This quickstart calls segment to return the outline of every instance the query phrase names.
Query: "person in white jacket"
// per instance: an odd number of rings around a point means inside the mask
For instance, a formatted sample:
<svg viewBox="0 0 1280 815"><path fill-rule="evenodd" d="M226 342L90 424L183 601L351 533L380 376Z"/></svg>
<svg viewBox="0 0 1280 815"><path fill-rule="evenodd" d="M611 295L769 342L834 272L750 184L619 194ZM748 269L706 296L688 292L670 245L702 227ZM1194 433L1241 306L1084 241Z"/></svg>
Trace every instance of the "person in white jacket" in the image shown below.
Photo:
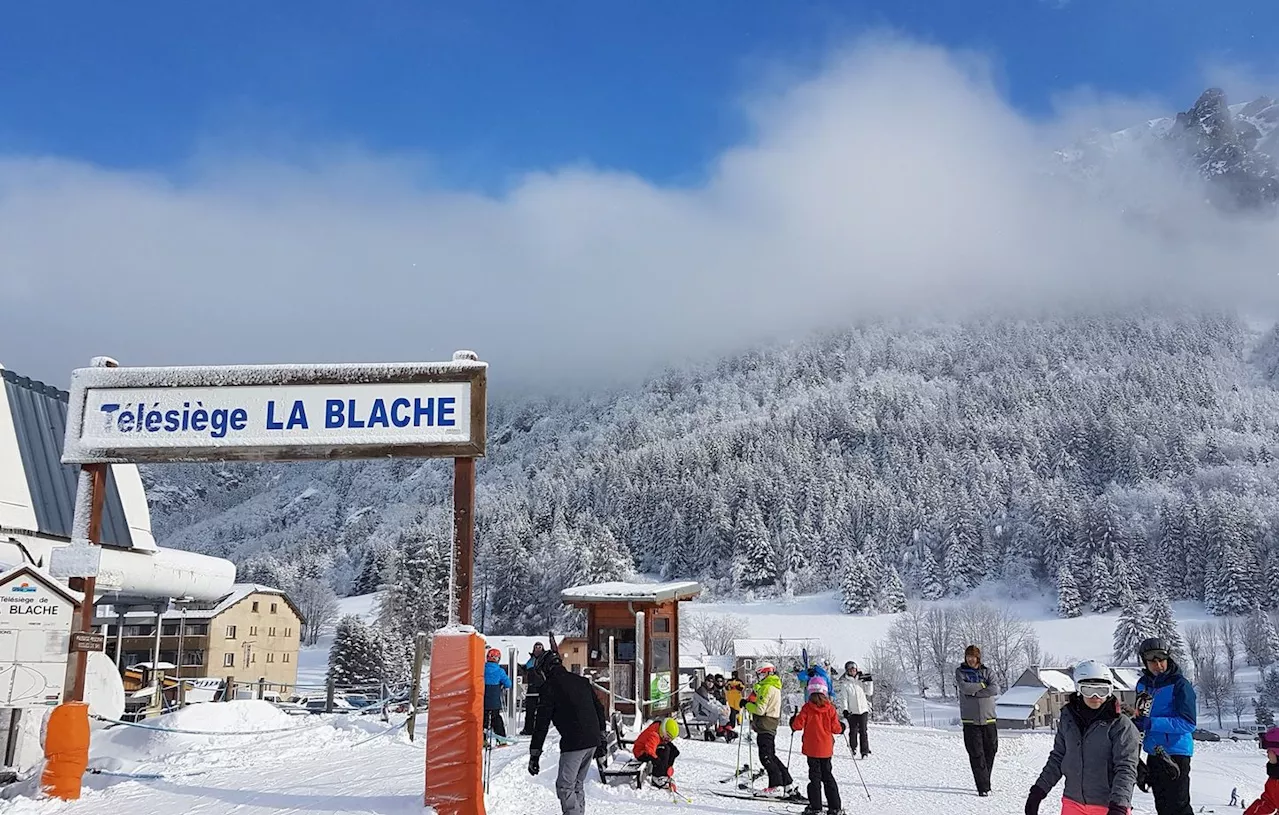
<svg viewBox="0 0 1280 815"><path fill-rule="evenodd" d="M871 754L868 738L868 724L871 708L870 700L873 693L873 683L871 674L860 672L855 662L847 661L844 667L844 671L835 682L837 706L848 723L848 731L851 751L864 759Z"/></svg>

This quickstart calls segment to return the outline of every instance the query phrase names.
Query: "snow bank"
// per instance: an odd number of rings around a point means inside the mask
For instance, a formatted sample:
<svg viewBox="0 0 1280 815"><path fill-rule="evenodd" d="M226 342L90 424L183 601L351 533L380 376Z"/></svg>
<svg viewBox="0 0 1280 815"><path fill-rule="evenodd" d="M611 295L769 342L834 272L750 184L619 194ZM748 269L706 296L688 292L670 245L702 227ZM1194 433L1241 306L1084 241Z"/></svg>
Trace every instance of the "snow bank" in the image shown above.
<svg viewBox="0 0 1280 815"><path fill-rule="evenodd" d="M252 734L296 728L308 723L307 717L301 721L284 713L268 702L257 700L236 700L228 702L197 703L170 714L143 721L141 727L119 726L97 733L91 746L91 755L125 756L139 760L161 758L214 744L228 744L230 739L238 739L247 745L252 743L253 735L232 736L227 734ZM200 731L199 733L169 731Z"/></svg>

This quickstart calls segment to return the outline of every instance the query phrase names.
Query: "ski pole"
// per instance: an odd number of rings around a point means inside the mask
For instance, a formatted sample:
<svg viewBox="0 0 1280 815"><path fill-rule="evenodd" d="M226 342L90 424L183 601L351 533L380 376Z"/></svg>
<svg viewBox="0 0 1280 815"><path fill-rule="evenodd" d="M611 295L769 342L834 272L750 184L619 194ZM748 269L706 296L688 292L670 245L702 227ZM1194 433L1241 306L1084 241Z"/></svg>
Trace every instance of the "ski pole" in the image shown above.
<svg viewBox="0 0 1280 815"><path fill-rule="evenodd" d="M744 740L741 734L739 734L737 752L735 764L735 768L734 781L736 786L742 765L741 758L742 745Z"/></svg>
<svg viewBox="0 0 1280 815"><path fill-rule="evenodd" d="M869 801L871 800L871 796L869 790L861 773L858 759L851 740L850 740L851 757L860 780Z"/></svg>
<svg viewBox="0 0 1280 815"><path fill-rule="evenodd" d="M788 751L788 758L786 764L787 769L789 773L789 767L792 756L796 731L793 728L791 731L791 736Z"/></svg>

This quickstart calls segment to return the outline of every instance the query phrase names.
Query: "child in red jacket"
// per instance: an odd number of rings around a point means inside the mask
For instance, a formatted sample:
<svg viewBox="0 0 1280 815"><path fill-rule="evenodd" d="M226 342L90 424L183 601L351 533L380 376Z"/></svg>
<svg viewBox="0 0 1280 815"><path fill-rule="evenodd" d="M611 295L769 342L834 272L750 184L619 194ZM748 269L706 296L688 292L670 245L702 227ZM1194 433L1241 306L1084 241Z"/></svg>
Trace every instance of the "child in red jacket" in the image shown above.
<svg viewBox="0 0 1280 815"><path fill-rule="evenodd" d="M826 682L819 676L812 677L807 686L809 701L791 719L790 724L793 731L803 730L802 752L807 758L809 773L808 796L809 802L803 815L819 815L822 811L822 800L825 793L829 815L840 815L842 811L839 791L832 772L832 760L834 739L844 733L845 726L827 697L828 689Z"/></svg>
<svg viewBox="0 0 1280 815"><path fill-rule="evenodd" d="M1280 745L1280 729L1273 726L1266 731L1259 739L1260 747L1267 751L1267 778L1262 796L1258 799L1246 810L1244 815L1275 815L1280 807L1280 796L1277 789L1278 749Z"/></svg>
<svg viewBox="0 0 1280 815"><path fill-rule="evenodd" d="M640 733L633 745L633 755L639 761L651 763L651 783L657 787L666 787L670 785L674 762L680 753L673 742L679 735L679 726L675 719L667 718L652 723Z"/></svg>

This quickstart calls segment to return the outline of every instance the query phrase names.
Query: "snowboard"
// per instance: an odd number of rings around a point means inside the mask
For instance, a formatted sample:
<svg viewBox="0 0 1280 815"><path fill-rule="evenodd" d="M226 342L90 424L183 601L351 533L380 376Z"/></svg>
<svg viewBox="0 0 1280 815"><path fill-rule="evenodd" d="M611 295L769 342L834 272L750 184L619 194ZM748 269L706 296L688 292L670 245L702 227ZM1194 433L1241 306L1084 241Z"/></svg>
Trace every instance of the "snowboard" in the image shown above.
<svg viewBox="0 0 1280 815"><path fill-rule="evenodd" d="M804 796L797 793L789 797L781 798L759 792L754 792L743 790L736 791L726 790L710 790L710 793L723 797L741 800L750 800L779 803L796 803L807 805L808 799Z"/></svg>

